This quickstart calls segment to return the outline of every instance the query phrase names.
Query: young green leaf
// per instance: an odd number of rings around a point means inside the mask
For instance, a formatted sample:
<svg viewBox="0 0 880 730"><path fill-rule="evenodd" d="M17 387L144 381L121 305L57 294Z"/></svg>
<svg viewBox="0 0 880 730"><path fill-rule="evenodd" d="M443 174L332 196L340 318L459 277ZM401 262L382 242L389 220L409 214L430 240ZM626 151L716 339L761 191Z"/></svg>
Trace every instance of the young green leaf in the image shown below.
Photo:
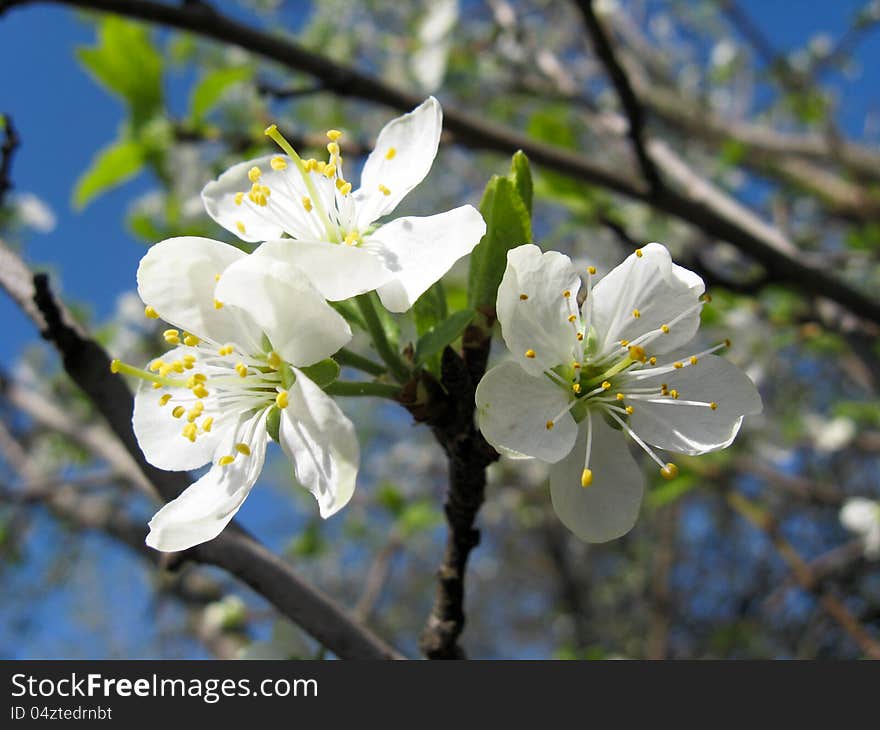
<svg viewBox="0 0 880 730"><path fill-rule="evenodd" d="M474 310L465 310L453 314L432 328L419 338L416 346L415 357L417 364L424 363L427 359L440 352L449 344L459 337L473 319L475 314Z"/></svg>
<svg viewBox="0 0 880 730"><path fill-rule="evenodd" d="M226 91L235 84L245 81L251 78L253 71L249 66L234 67L217 69L204 75L192 91L190 99L190 119L193 124L198 125L203 121L205 117L221 99Z"/></svg>
<svg viewBox="0 0 880 730"><path fill-rule="evenodd" d="M340 372L340 366L334 359L328 358L307 367L300 368L304 374L321 388L325 387L336 381Z"/></svg>
<svg viewBox="0 0 880 730"><path fill-rule="evenodd" d="M145 157L142 146L135 141L117 141L97 153L90 166L79 178L74 188L73 201L76 208L82 209L94 198L112 188L120 185L135 176L144 165Z"/></svg>
<svg viewBox="0 0 880 730"><path fill-rule="evenodd" d="M527 156L520 150L513 155L510 172L509 176L512 180L530 216L532 215L533 192L533 182L529 162Z"/></svg>

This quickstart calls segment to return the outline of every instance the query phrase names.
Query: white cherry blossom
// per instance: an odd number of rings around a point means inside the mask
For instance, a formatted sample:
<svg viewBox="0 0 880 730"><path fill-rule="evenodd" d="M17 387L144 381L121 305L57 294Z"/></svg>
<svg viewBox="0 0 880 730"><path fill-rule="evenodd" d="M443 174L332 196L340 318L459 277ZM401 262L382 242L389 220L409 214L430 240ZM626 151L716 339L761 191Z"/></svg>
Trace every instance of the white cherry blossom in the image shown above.
<svg viewBox="0 0 880 730"><path fill-rule="evenodd" d="M160 509L151 521L147 544L161 551L182 550L216 537L238 511L262 470L271 430L293 464L295 478L316 497L322 517L329 517L348 502L354 489L359 453L354 427L337 406L301 369L335 354L352 336L347 323L332 309L299 270L290 265L249 256L226 244L203 238L189 237L166 240L151 247L138 268L138 291L146 306L147 317L162 318L174 327L163 334L171 349L141 369L114 360L112 370L139 377L133 417L134 432L148 462L165 470L191 470L211 462L211 468L178 497Z"/></svg>
<svg viewBox="0 0 880 730"><path fill-rule="evenodd" d="M880 560L880 502L864 498L857 497L846 500L840 511L839 518L842 525L848 530L858 535L864 544L864 553L867 558L873 560Z"/></svg>
<svg viewBox="0 0 880 730"><path fill-rule="evenodd" d="M517 458L532 457L551 464L550 483L553 506L563 523L584 541L603 542L627 533L636 520L643 491L643 476L625 444L627 437L639 445L657 464L663 477L674 478L677 466L660 458L652 447L687 454L699 454L727 447L736 436L745 415L761 412L761 400L753 384L741 370L713 353L725 347L724 343L699 352L675 355L694 337L699 325L705 285L697 275L673 263L666 248L653 242L634 253L593 286L594 267L588 269L585 303L577 306L581 279L567 256L528 245L511 250L496 301L501 331L513 358L491 369L479 384L476 395L480 427L485 438L501 452Z"/></svg>
<svg viewBox="0 0 880 730"><path fill-rule="evenodd" d="M442 277L457 260L470 253L485 233L485 224L477 209L467 205L430 217L404 217L379 225L377 220L392 213L403 198L428 175L437 151L442 127L442 109L432 96L413 111L391 121L380 132L375 147L363 166L360 189L354 190L344 176L339 130L327 131L329 161L303 160L273 125L265 131L287 154L264 157L235 165L205 187L202 196L208 213L221 225L247 242L264 242L254 254L288 262L302 269L325 298L335 302L376 289L385 308L395 312L405 312L426 289Z"/></svg>

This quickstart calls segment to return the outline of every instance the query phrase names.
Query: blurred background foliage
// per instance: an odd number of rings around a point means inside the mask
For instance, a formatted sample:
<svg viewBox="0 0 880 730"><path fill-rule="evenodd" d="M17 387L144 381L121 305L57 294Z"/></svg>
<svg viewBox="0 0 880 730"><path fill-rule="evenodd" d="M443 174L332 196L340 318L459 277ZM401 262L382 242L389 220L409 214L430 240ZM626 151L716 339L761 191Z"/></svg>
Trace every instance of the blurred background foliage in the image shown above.
<svg viewBox="0 0 880 730"><path fill-rule="evenodd" d="M535 165L533 240L607 272L639 242L663 241L678 261L705 276L712 296L699 336L709 344L731 337L730 359L744 367L764 395L765 414L748 420L732 449L682 461L676 481L652 480L641 518L630 535L606 545L584 545L568 534L552 514L543 467L503 461L492 468L487 502L479 516L482 535L468 574L466 647L472 657L663 658L861 657L865 651L826 609L830 595L876 640L880 634L880 572L837 519L847 496L880 497L880 412L877 326L775 280L741 252L654 208ZM597 4L646 112L651 132L705 179L785 232L802 256L876 296L880 279L880 167L862 163L877 155L880 3L606 0ZM363 157L390 110L336 95L308 77L279 68L235 47L114 17L55 11L40 22L76 25L68 75L89 78L122 112L116 133L89 150L57 211L37 183L17 186L0 212L0 237L30 260L90 293L67 301L113 355L130 362L147 361L162 345L134 292L134 264L147 245L174 235L202 235L234 242L202 211L201 186L232 163L271 150L262 130L274 121L304 154L320 154L326 128L342 128L347 159ZM322 649L225 574L199 567L163 572L111 528L145 523L153 509L105 446L112 438L34 332L16 338L4 349L0 481L0 563L4 592L0 624L0 654L9 657L322 657ZM429 2L244 0L217 4L222 10L397 85L473 112L616 169L637 173L614 92L588 41L575 4L542 0L433 0ZM342 405L358 427L365 462L353 504L328 522L319 520L312 498L292 483L283 459L272 462L240 515L243 524L409 656L430 608L445 532L441 513L446 463L428 431L395 405L348 398ZM509 158L445 143L429 178L401 205L401 213L425 214L480 200L489 176L508 172ZM395 318L401 344L415 341L433 307L455 312L467 307L467 266L463 262L444 282L446 302L420 301L414 318ZM22 91L2 98L26 149L46 142L23 122L29 99ZM61 250L82 234L72 211L102 210L89 229L93 254L73 258ZM820 141L816 155L755 145L755 130L783 141L808 135ZM58 117L53 145L78 147ZM66 111L72 125L94 112L73 104ZM104 258L125 261L108 285Z"/></svg>

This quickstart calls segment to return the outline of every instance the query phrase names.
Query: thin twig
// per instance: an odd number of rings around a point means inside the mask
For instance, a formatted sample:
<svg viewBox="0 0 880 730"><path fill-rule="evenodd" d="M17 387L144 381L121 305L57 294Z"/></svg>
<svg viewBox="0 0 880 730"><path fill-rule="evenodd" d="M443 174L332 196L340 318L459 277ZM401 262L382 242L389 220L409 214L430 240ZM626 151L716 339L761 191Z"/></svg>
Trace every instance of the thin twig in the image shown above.
<svg viewBox="0 0 880 730"><path fill-rule="evenodd" d="M4 205L6 195L13 186L11 176L11 167L14 154L20 142L10 114L2 114L3 122L4 140L2 146L0 146L0 209Z"/></svg>
<svg viewBox="0 0 880 730"><path fill-rule="evenodd" d="M596 55L603 64L614 87L628 121L628 134L643 174L651 189L656 191L662 187L662 180L658 169L647 151L644 138L645 118L643 107L636 95L625 70L618 59L609 36L595 12L593 0L575 0L582 15L588 32L592 40Z"/></svg>

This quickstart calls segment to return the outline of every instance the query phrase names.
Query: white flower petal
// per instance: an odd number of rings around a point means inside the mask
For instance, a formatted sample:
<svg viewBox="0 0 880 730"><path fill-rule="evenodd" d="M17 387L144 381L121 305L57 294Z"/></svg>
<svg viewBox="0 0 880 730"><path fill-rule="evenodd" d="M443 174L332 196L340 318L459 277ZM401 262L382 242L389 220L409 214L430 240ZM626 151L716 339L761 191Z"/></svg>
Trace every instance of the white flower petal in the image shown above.
<svg viewBox="0 0 880 730"><path fill-rule="evenodd" d="M269 155L259 158L239 163L226 170L218 179L207 184L202 191L202 200L209 215L219 224L244 241L255 242L280 238L284 232L296 238L312 238L323 235L324 230L316 213L310 213L302 207L302 199L309 194L302 178L291 159L282 155ZM262 173L258 183L270 188L266 206L260 206L249 199L247 194L253 185L247 174L254 167L259 167ZM271 159L280 157L288 164L285 170L274 170L271 166ZM235 202L237 193L244 193L239 204Z"/></svg>
<svg viewBox="0 0 880 730"><path fill-rule="evenodd" d="M145 304L152 306L165 321L200 337L220 342L248 342L234 314L215 307L215 295L216 277L232 264L247 255L230 245L210 239L195 237L178 237L165 240L154 245L141 260L137 273L138 293Z"/></svg>
<svg viewBox="0 0 880 730"><path fill-rule="evenodd" d="M679 402L667 397L658 397L659 403L632 400L629 404L634 407L634 412L629 418L629 426L644 440L659 448L692 455L722 449L730 445L738 432L744 416L762 412L762 402L759 394L752 382L742 370L723 358L710 355L700 358L699 363L655 377L637 381L639 387L659 387L662 381L679 392ZM717 404L716 411L707 407L685 405L680 402L686 400Z"/></svg>
<svg viewBox="0 0 880 730"><path fill-rule="evenodd" d="M217 286L216 295L224 304L242 309L269 338L274 349L287 361L296 365L307 366L328 357L336 352L351 339L351 331L345 320L327 303L300 269L287 262L268 256L251 255L239 261L225 272Z"/></svg>
<svg viewBox="0 0 880 730"><path fill-rule="evenodd" d="M689 308L694 310L671 326L669 333L658 336L646 348L650 354L664 354L688 342L697 331L700 321L700 308L695 306L705 289L702 279L692 272L673 263L667 249L659 243L651 243L640 249L642 255L632 254L593 287L593 323L599 338L600 352L623 340L633 341L640 335L670 323L679 315ZM636 309L640 313L637 318L633 314Z"/></svg>
<svg viewBox="0 0 880 730"><path fill-rule="evenodd" d="M581 477L584 467L587 428L585 420L579 426L577 440L569 456L551 467L550 476L551 497L554 509L560 520L580 539L593 543L609 541L625 534L631 529L637 519L644 488L644 476L630 453L625 436L605 423L603 416L592 414L593 437L590 463L593 479L591 485L585 488L581 486Z"/></svg>
<svg viewBox="0 0 880 730"><path fill-rule="evenodd" d="M536 458L549 463L554 463L565 457L571 450L577 434L577 428L573 419L567 411L560 416L570 401L569 394L555 385L545 375L533 376L528 374L515 362L507 361L491 369L481 380L476 390L476 403L480 430L490 444L503 451ZM552 429L547 429L547 421L556 419Z"/></svg>
<svg viewBox="0 0 880 730"><path fill-rule="evenodd" d="M442 128L442 109L435 97L430 97L411 112L389 122L382 130L377 139L375 148L367 159L362 172L360 189L354 194L357 205L357 226L362 230L379 218L392 212L407 193L422 181L429 172L437 152ZM390 192L385 195L383 188Z"/></svg>
<svg viewBox="0 0 880 730"><path fill-rule="evenodd" d="M267 441L266 420L268 409L264 409L248 418L243 419L235 429L228 429L217 452L218 457L225 454L236 454L235 461L225 466L215 465L180 495L157 512L149 523L150 529L146 542L150 547L167 552L183 550L215 538L233 518L258 478L264 464ZM251 455L238 454L234 449L236 443L248 444Z"/></svg>
<svg viewBox="0 0 880 730"><path fill-rule="evenodd" d="M391 279L393 275L373 252L359 247L315 241L281 239L264 242L252 255L269 257L289 263L302 270L322 296L331 301L339 301L376 289Z"/></svg>
<svg viewBox="0 0 880 730"><path fill-rule="evenodd" d="M422 218L414 217L399 218L381 227L370 236L368 246L377 253L387 269L393 272L393 279L377 289L384 306L391 312L404 312L410 309L419 296L438 280L461 258L470 253L484 235L486 228L483 218L474 207L467 205L436 215Z"/></svg>
<svg viewBox="0 0 880 730"><path fill-rule="evenodd" d="M331 398L301 372L296 370L297 379L289 392L289 405L282 412L279 431L280 445L293 463L296 480L315 496L322 518L328 518L347 504L354 492L359 460L359 448L354 426Z"/></svg>
<svg viewBox="0 0 880 730"><path fill-rule="evenodd" d="M172 412L178 406L183 406L188 412L199 399L186 387L160 391L153 388L152 383L141 380L134 396L133 429L139 445L147 461L158 468L173 471L181 471L197 468L209 462L219 442L228 428L235 424L229 423L226 414L204 413L214 418L210 433L199 433L196 441L192 442L182 434L183 427L188 423L186 417L174 418ZM179 347L160 356L166 362L171 362L190 352L189 348ZM170 393L172 398L163 405L159 403L164 393ZM188 370L186 376L173 376L185 378L192 374Z"/></svg>
<svg viewBox="0 0 880 730"><path fill-rule="evenodd" d="M870 499L857 497L846 500L840 511L839 518L842 525L851 532L863 535L867 535L875 526L880 525L880 504Z"/></svg>
<svg viewBox="0 0 880 730"><path fill-rule="evenodd" d="M580 279L567 256L553 251L542 254L538 246L527 244L508 251L506 270L498 290L497 311L503 337L518 364L531 374L536 375L557 365L570 363L574 358L578 345L574 326L567 318L577 310L576 298L580 285ZM534 357L526 357L528 351L534 352ZM567 290L569 297L562 296Z"/></svg>

